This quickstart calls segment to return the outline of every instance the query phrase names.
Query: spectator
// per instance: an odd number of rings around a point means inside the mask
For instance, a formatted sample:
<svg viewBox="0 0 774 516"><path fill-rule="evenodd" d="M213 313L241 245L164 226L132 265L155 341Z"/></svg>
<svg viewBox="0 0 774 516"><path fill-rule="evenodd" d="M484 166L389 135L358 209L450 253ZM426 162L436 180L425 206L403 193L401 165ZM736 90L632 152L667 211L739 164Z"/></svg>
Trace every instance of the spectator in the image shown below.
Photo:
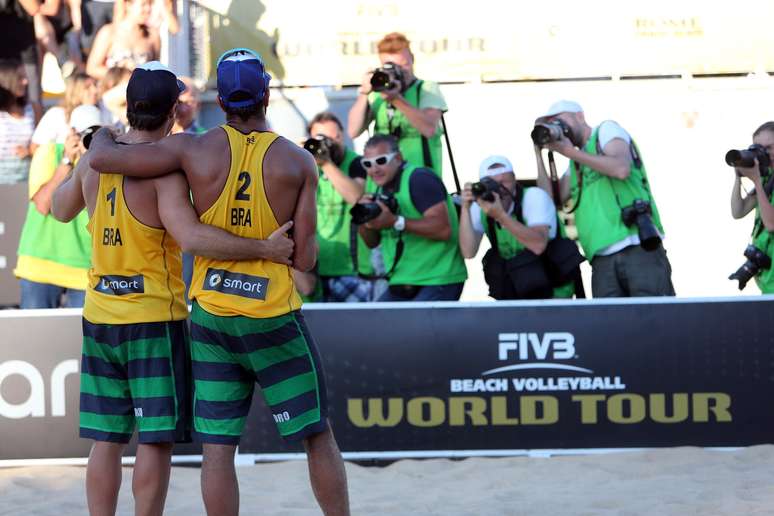
<svg viewBox="0 0 774 516"><path fill-rule="evenodd" d="M47 52L52 54L61 68L63 77L68 77L74 70L85 71L85 65L80 48L70 35L73 29L73 25L69 2L62 0L48 0L45 5L48 9L49 14L36 14L34 18L35 33L39 44L39 54L41 61Z"/></svg>
<svg viewBox="0 0 774 516"><path fill-rule="evenodd" d="M179 95L177 108L175 114L175 122L172 129L172 134L180 133L197 134L202 134L208 130L200 126L197 122L200 105L200 90L194 83L190 77L182 76L178 78L186 85L186 90Z"/></svg>
<svg viewBox="0 0 774 516"><path fill-rule="evenodd" d="M397 141L392 135L374 135L367 143L362 161L369 177L366 187L368 194L360 202L363 213L370 213L368 217L352 216L359 222L366 218L359 230L367 245L372 248L381 244L390 288L378 301L430 301L459 299L467 273L458 243L458 223L456 211L440 178L431 169L419 168L405 162L399 150ZM391 209L386 204L393 205L395 200L398 204Z"/></svg>
<svg viewBox="0 0 774 516"><path fill-rule="evenodd" d="M82 307L88 281L87 274L90 266L91 240L87 227L89 220L85 210L69 223L58 222L50 213L53 192L72 170L73 166L85 151L82 141L82 135L87 129L100 123L100 113L95 105L82 105L73 109L69 117L70 132L64 143L50 142L44 143L37 149L30 172L29 195L31 200L19 244L17 266L13 273L20 279L21 295L21 308L39 308Z"/></svg>
<svg viewBox="0 0 774 516"><path fill-rule="evenodd" d="M110 67L119 66L133 70L137 65L158 59L160 54L160 40L158 31L149 27L148 23L152 4L151 0L128 0L126 6L126 14L122 19L103 26L98 33L87 61L87 72L93 77L101 79Z"/></svg>
<svg viewBox="0 0 774 516"><path fill-rule="evenodd" d="M581 106L574 102L562 100L553 104L539 122L561 124L563 133L560 139L544 146L550 150L560 153L571 160L569 168L560 180L559 190L562 203L572 198L579 241L592 267L592 291L594 297L674 296L671 278L671 267L661 242L663 231L659 215L637 147L629 134L616 122L608 120L593 128L587 124ZM538 166L538 184L547 192L552 193L551 182L544 167L540 149L537 145L535 149ZM648 223L646 228L630 220L624 221L624 212L631 213L633 209L642 209L642 217L637 219ZM649 236L648 240L641 239L641 234ZM642 234L639 229L648 229Z"/></svg>
<svg viewBox="0 0 774 516"><path fill-rule="evenodd" d="M542 258L549 241L554 239L561 230L554 205L548 194L540 188L524 188L517 182L513 167L507 158L500 156L490 156L481 163L479 171L480 178L487 189L483 195L475 195L471 183L466 183L463 190L459 234L460 246L463 257L469 260L475 256L485 233L493 247L492 253L511 264L504 275L488 270L487 263L499 263L488 255L484 262L485 279L490 286L490 295L497 299L507 299L572 298L575 288L574 283L569 283L553 289L546 273Z"/></svg>
<svg viewBox="0 0 774 516"><path fill-rule="evenodd" d="M100 100L98 106L102 114L102 121L103 125L114 126L125 129L128 125L128 121L126 118L126 89L132 71L122 67L113 67L108 70L103 78L98 81L98 91Z"/></svg>
<svg viewBox="0 0 774 516"><path fill-rule="evenodd" d="M166 29L172 34L177 34L179 30L179 22L176 11L176 0L156 0L152 2L151 14L149 18L149 26L155 29L160 30L166 23ZM115 6L114 17L118 20L122 19L126 12L128 4L131 0L115 0Z"/></svg>
<svg viewBox="0 0 774 516"><path fill-rule="evenodd" d="M316 161L320 177L317 190L317 210L318 274L326 302L360 302L373 300L373 281L359 276L373 276L374 271L371 265L370 251L361 238L357 238L357 230L351 223L350 207L356 203L364 191L366 172L361 163L361 157L345 145L343 127L339 119L332 112L323 112L316 115L309 124L308 131L316 145L316 152L312 152Z"/></svg>
<svg viewBox="0 0 774 516"><path fill-rule="evenodd" d="M24 68L24 72L28 82L28 90L25 96L33 110L35 124L41 118L43 113L40 68L34 24L34 16L38 14L54 14L45 3L38 0L6 0L0 4L0 32L3 36L3 42L0 46L0 59L5 60L9 59L20 61Z"/></svg>
<svg viewBox="0 0 774 516"><path fill-rule="evenodd" d="M358 96L349 113L348 122L350 135L353 139L365 131L371 121L375 121L374 134L390 134L398 139L401 153L409 164L419 167L432 168L440 177L442 168L441 129L439 122L447 107L437 83L417 79L413 72L414 59L409 42L402 33L390 33L378 43L378 52L381 65L387 69L391 79L391 88L375 91L371 81L375 71L366 72L358 92Z"/></svg>
<svg viewBox="0 0 774 516"><path fill-rule="evenodd" d="M62 101L59 106L55 106L48 109L37 126L32 137L33 144L40 145L51 143L64 144L71 128L70 121L70 116L74 109L81 105L91 105L96 106L99 100L99 94L96 81L84 73L77 72L65 80L65 91Z"/></svg>
<svg viewBox="0 0 774 516"><path fill-rule="evenodd" d="M736 219L742 218L755 209L755 220L752 235L752 245L770 259L774 254L774 239L771 235L774 231L774 175L771 165L774 161L774 122L770 121L763 124L753 133L753 144L760 146L762 151L768 156L768 166L763 166L760 160L765 161L760 157L755 160L754 167L735 167L736 175L732 191L731 204L732 216ZM756 283L763 294L774 293L774 267L767 267L759 266L756 259L754 271ZM741 192L741 177L746 177L752 181L755 189L743 198ZM745 286L740 281L740 289Z"/></svg>
<svg viewBox="0 0 774 516"><path fill-rule="evenodd" d="M0 184L11 184L26 181L28 176L31 156L34 149L31 140L35 125L35 120L32 107L27 100L27 90L28 82L25 72L25 68L17 59L1 59L0 64Z"/></svg>
<svg viewBox="0 0 774 516"><path fill-rule="evenodd" d="M74 31L79 34L79 42L84 54L89 55L96 37L102 27L114 21L115 0L69 0L72 17Z"/></svg>

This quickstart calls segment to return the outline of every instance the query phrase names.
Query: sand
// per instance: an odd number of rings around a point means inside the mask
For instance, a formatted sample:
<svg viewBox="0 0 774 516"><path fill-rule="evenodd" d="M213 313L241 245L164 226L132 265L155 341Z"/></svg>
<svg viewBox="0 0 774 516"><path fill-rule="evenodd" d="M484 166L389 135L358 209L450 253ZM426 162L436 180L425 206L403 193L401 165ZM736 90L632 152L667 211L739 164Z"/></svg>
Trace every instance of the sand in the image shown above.
<svg viewBox="0 0 774 516"><path fill-rule="evenodd" d="M384 467L368 467L347 463L352 512L361 515L617 515L774 515L774 445L765 445L727 452L685 447L600 455L558 456L547 458L513 458L450 460L403 460ZM55 516L85 513L84 467L30 467L0 469L0 514ZM320 514L309 488L305 463L300 461L238 467L241 490L242 514L289 515ZM187 516L204 514L199 492L199 468L174 467L165 514ZM131 468L125 468L118 514L133 515L130 487Z"/></svg>

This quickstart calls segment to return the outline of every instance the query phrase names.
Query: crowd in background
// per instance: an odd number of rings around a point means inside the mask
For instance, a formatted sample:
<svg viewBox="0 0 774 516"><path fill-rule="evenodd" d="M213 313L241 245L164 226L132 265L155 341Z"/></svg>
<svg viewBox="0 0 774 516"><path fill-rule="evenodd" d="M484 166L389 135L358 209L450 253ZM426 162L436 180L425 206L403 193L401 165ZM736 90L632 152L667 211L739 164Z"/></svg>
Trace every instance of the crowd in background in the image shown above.
<svg viewBox="0 0 774 516"><path fill-rule="evenodd" d="M669 264L662 242L664 231L634 139L613 120L590 127L579 104L567 100L555 103L535 121L557 135L535 145L538 184L531 187L516 179L515 169L506 156L489 156L481 162L479 182L465 184L457 196L449 194L442 180L442 160L443 114L448 108L437 83L417 78L413 70L414 58L407 37L392 32L377 44L380 67L366 71L345 124L331 112L318 113L307 126L309 139L302 143L314 156L318 166L317 218L318 262L313 272L294 272L296 286L307 301L332 302L457 300L467 277L465 260L475 257L485 235L491 244L482 264L491 297L499 300L585 297L579 266L584 259L591 263L593 297L674 295ZM34 308L82 305L90 256L85 214L67 225L48 216L53 191L85 151L84 138L99 125L126 126L125 91L133 67L160 57L159 25L178 30L173 0L11 0L0 3L0 29L20 36L0 54L0 184L28 181L30 202L20 245L16 275L22 281L21 307ZM40 92L41 54L54 55L66 85L61 101L43 114ZM183 78L187 88L179 100L173 132L203 133L206 129L198 125L199 93L189 78ZM543 162L546 150L564 155L571 163L563 175L550 174ZM573 212L582 257L575 242L568 239L562 211ZM362 156L346 145L346 140L372 130ZM192 256L184 257L184 277L190 286ZM754 193L745 200L745 214L752 209Z"/></svg>

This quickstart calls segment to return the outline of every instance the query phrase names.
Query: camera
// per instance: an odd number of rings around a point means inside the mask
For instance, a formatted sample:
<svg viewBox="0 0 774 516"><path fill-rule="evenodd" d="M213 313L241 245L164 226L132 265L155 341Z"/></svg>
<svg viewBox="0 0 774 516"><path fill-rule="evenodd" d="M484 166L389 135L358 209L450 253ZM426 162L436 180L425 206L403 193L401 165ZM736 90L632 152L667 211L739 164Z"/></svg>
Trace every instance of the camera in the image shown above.
<svg viewBox="0 0 774 516"><path fill-rule="evenodd" d="M658 248L661 243L661 237L651 217L652 212L650 202L640 199L636 199L631 205L622 209L621 214L623 222L628 228L636 223L641 247L648 251L652 251Z"/></svg>
<svg viewBox="0 0 774 516"><path fill-rule="evenodd" d="M376 218L381 214L382 210L377 201L381 201L393 213L398 212L398 203L396 198L391 194L385 194L382 193L374 195L374 202L355 204L350 210L350 214L352 218L352 222L357 225L362 225Z"/></svg>
<svg viewBox="0 0 774 516"><path fill-rule="evenodd" d="M546 144L560 140L564 136L571 140L571 129L566 123L559 119L555 119L550 121L536 123L530 135L535 145L542 146Z"/></svg>
<svg viewBox="0 0 774 516"><path fill-rule="evenodd" d="M317 159L325 161L330 160L338 164L343 158L342 150L339 145L330 138L324 135L317 135L312 137L311 137L304 142L303 147Z"/></svg>
<svg viewBox="0 0 774 516"><path fill-rule="evenodd" d="M501 187L499 183L490 177L486 177L477 182L472 184L471 188L473 195L476 199L480 198L488 202L492 202L495 200L494 193L499 191Z"/></svg>
<svg viewBox="0 0 774 516"><path fill-rule="evenodd" d="M754 144L744 150L729 150L725 156L725 161L729 166L745 168L753 167L757 159L762 171L771 165L771 160L768 153L764 147L758 144Z"/></svg>
<svg viewBox="0 0 774 516"><path fill-rule="evenodd" d="M400 67L390 62L386 62L383 67L375 69L370 80L371 87L374 92L381 92L387 90L391 90L399 87L402 89L404 81L403 78L403 73Z"/></svg>
<svg viewBox="0 0 774 516"><path fill-rule="evenodd" d="M98 125L94 125L87 128L80 133L81 141L84 147L84 148L88 149L90 145L93 136L95 132L99 130L102 127Z"/></svg>
<svg viewBox="0 0 774 516"><path fill-rule="evenodd" d="M738 280L739 284L739 290L743 290L749 280L758 274L761 269L769 269L771 266L771 259L766 253L762 251L754 245L748 245L744 252L744 256L748 259L737 271L730 275L728 279L733 280Z"/></svg>

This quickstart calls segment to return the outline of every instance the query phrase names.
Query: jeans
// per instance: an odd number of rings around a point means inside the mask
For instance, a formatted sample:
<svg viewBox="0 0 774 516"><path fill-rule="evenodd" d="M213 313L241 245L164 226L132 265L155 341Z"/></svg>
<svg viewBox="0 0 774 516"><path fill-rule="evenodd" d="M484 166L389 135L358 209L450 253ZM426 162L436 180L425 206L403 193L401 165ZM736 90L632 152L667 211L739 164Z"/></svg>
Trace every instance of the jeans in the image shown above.
<svg viewBox="0 0 774 516"><path fill-rule="evenodd" d="M21 298L20 308L25 309L68 308L79 308L83 307L85 295L85 291L81 290L69 289L54 285L35 282L20 278ZM61 299L64 294L64 300Z"/></svg>
<svg viewBox="0 0 774 516"><path fill-rule="evenodd" d="M423 286L419 288L416 294L412 297L408 298L393 294L389 289L385 291L383 295L378 299L379 302L424 301L454 301L459 300L463 289L464 283L451 284L434 286Z"/></svg>

